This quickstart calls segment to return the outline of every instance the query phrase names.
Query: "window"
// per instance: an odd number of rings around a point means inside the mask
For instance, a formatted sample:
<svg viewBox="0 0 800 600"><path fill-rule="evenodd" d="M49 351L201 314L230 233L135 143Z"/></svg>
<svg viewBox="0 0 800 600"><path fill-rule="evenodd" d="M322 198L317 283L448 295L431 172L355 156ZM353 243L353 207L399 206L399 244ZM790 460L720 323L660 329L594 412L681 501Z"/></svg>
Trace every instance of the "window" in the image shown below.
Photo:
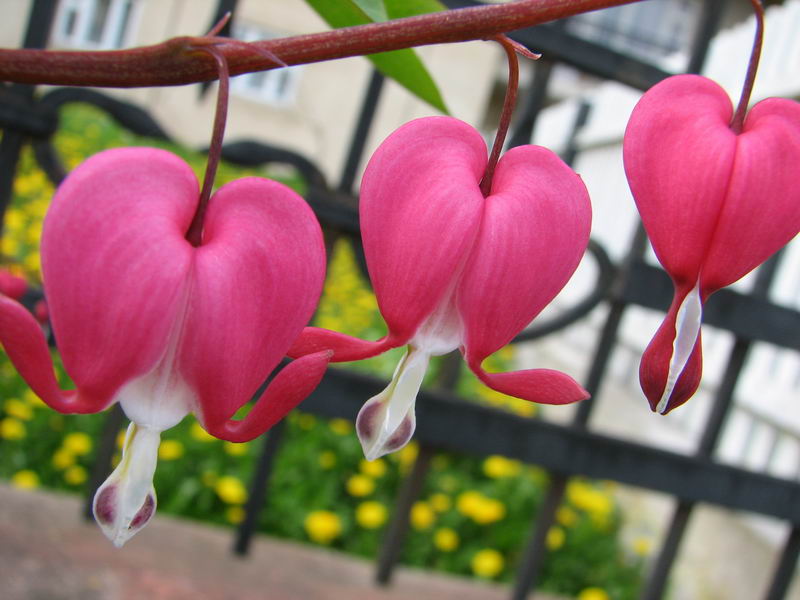
<svg viewBox="0 0 800 600"><path fill-rule="evenodd" d="M252 73L235 77L231 81L231 91L240 96L275 106L283 107L291 105L295 99L301 70L300 66L296 66ZM234 38L247 42L274 38L276 34L256 25L235 23L232 32Z"/></svg>
<svg viewBox="0 0 800 600"><path fill-rule="evenodd" d="M115 49L127 46L131 35L133 16L138 4L138 0L61 0L55 20L53 31L53 42L58 45L76 48L93 49Z"/></svg>
<svg viewBox="0 0 800 600"><path fill-rule="evenodd" d="M658 62L670 54L688 48L693 32L687 23L694 23L700 4L692 0L649 0L649 1L582 14L568 20L567 30L586 39L600 43L616 50Z"/></svg>

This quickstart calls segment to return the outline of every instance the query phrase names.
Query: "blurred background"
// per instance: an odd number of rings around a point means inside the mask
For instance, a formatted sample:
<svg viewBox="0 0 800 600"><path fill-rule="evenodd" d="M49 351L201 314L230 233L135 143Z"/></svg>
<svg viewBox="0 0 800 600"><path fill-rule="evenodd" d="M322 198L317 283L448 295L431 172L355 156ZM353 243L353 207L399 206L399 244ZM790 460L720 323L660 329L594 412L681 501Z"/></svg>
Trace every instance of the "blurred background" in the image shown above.
<svg viewBox="0 0 800 600"><path fill-rule="evenodd" d="M247 554L254 533L369 560L361 598L379 597L394 585L399 596L446 597L441 588L402 588L407 580L391 581L397 564L455 577L481 597L549 597L594 600L641 598L705 599L800 598L800 588L792 583L800 538L797 532L800 464L799 358L800 252L792 243L777 260L737 283L710 308L703 335L705 361L702 388L691 402L665 417L652 414L638 386L638 359L661 321L670 290L645 243L623 172L621 142L628 116L642 92L671 73L702 72L738 99L755 28L746 0L650 0L525 30L511 36L544 56L522 64L520 97L508 144L540 143L563 155L585 181L593 201L593 247L567 288L519 340L491 357L490 371L543 366L564 370L594 391L594 400L575 407L542 407L493 392L447 356L435 364L419 403L417 440L391 457L365 462L351 421L372 388L392 375L398 352L343 367L267 439L236 445L210 438L191 417L163 435L156 478L160 517L181 517L198 527L224 528L235 555ZM251 173L280 179L305 194L325 228L330 260L327 283L314 324L372 340L386 332L362 265L355 214L359 176L371 151L401 123L439 112L360 57L238 76L232 80L225 157L216 184ZM183 156L202 177L213 115L216 84L88 91L3 85L0 105L5 104L0 170L8 181L2 237L3 268L30 282L25 300L47 320L41 299L38 242L55 181L89 155L112 146L158 145ZM304 0L63 0L56 2L1 0L0 46L14 48L33 41L52 49L106 50L153 44L178 35L201 35L229 9L233 12L229 35L246 42L327 30L327 24ZM37 538L15 511L56 499L80 528L80 503L118 459L125 424L119 415L62 416L50 410L31 393L3 354L0 358L0 467L4 539ZM475 125L491 143L507 81L506 58L496 43L474 42L416 49L451 115ZM769 96L800 98L800 0L784 0L767 9L765 46L753 101ZM33 580L23 570L2 572L26 598ZM332 586L330 597L297 587L287 598L339 597ZM106 544L98 530L78 529L82 535ZM120 597L97 583L97 597ZM147 543L148 527L129 546ZM33 514L31 523L46 528L47 519ZM477 3L448 1L451 9ZM30 126L21 114L41 119ZM286 551L296 561L313 559Z"/></svg>

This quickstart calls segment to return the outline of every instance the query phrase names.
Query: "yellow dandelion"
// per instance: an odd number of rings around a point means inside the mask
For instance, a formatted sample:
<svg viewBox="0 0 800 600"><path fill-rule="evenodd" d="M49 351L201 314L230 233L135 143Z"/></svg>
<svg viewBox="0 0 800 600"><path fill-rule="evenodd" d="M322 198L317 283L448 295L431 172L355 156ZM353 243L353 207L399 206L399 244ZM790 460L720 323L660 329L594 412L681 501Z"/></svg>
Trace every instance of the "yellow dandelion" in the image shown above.
<svg viewBox="0 0 800 600"><path fill-rule="evenodd" d="M471 516L478 506L483 501L484 497L481 493L474 490L469 490L459 494L456 500L456 509L462 514L466 516Z"/></svg>
<svg viewBox="0 0 800 600"><path fill-rule="evenodd" d="M353 430L353 426L351 422L345 419L337 418L330 420L329 427L334 433L340 435L349 435Z"/></svg>
<svg viewBox="0 0 800 600"><path fill-rule="evenodd" d="M546 538L546 545L548 549L552 551L557 550L563 546L566 538L565 530L560 527L554 526L548 530Z"/></svg>
<svg viewBox="0 0 800 600"><path fill-rule="evenodd" d="M61 447L55 451L52 457L52 464L56 469L63 470L74 465L76 461L76 457L69 449Z"/></svg>
<svg viewBox="0 0 800 600"><path fill-rule="evenodd" d="M84 483L88 478L88 474L85 468L79 465L73 465L66 469L64 473L64 480L71 485L79 485Z"/></svg>
<svg viewBox="0 0 800 600"><path fill-rule="evenodd" d="M298 413L296 419L297 424L301 429L305 430L309 430L313 428L316 424L317 419L314 415L307 413Z"/></svg>
<svg viewBox="0 0 800 600"><path fill-rule="evenodd" d="M521 470L521 465L518 461L510 459L500 455L491 455L484 460L482 466L484 474L491 478L505 478L517 476Z"/></svg>
<svg viewBox="0 0 800 600"><path fill-rule="evenodd" d="M234 524L238 524L243 521L246 514L246 511L240 506L229 506L225 512L225 518L229 523Z"/></svg>
<svg viewBox="0 0 800 600"><path fill-rule="evenodd" d="M429 503L422 501L417 501L412 505L409 516L411 526L417 530L426 530L431 528L436 519L436 514Z"/></svg>
<svg viewBox="0 0 800 600"><path fill-rule="evenodd" d="M632 543L632 548L635 553L640 556L645 557L651 554L652 548L652 540L647 537L640 536L634 539Z"/></svg>
<svg viewBox="0 0 800 600"><path fill-rule="evenodd" d="M408 468L415 462L419 451L419 444L415 441L411 441L394 455L401 466Z"/></svg>
<svg viewBox="0 0 800 600"><path fill-rule="evenodd" d="M235 456L245 456L248 452L248 445L245 443L234 443L225 441L223 444L223 448L228 455Z"/></svg>
<svg viewBox="0 0 800 600"><path fill-rule="evenodd" d="M24 423L18 419L11 417L6 417L0 421L0 438L11 440L17 440L25 438L26 434L26 428Z"/></svg>
<svg viewBox="0 0 800 600"><path fill-rule="evenodd" d="M34 471L25 469L27 470L21 470L13 474L10 481L12 486L22 489L36 489L40 484L39 477Z"/></svg>
<svg viewBox="0 0 800 600"><path fill-rule="evenodd" d="M451 552L458 548L460 541L458 533L450 527L443 527L436 530L433 537L433 545L439 550L443 552Z"/></svg>
<svg viewBox="0 0 800 600"><path fill-rule="evenodd" d="M215 492L222 501L228 504L245 504L248 495L245 487L241 480L233 476L224 476L217 479L214 485Z"/></svg>
<svg viewBox="0 0 800 600"><path fill-rule="evenodd" d="M556 516L556 520L562 525L566 527L570 527L574 525L578 520L579 516L573 509L567 506L562 506L557 509Z"/></svg>
<svg viewBox="0 0 800 600"><path fill-rule="evenodd" d="M33 413L31 405L16 398L12 398L5 401L3 405L3 410L7 415L24 421L32 419Z"/></svg>
<svg viewBox="0 0 800 600"><path fill-rule="evenodd" d="M359 464L359 469L363 474L373 478L380 478L384 476L387 470L387 464L384 459L378 458L378 459L371 461L364 459L361 460Z"/></svg>
<svg viewBox="0 0 800 600"><path fill-rule="evenodd" d="M577 600L610 600L610 596L606 591L601 588L597 587L590 587L582 590L577 596Z"/></svg>
<svg viewBox="0 0 800 600"><path fill-rule="evenodd" d="M359 474L355 474L349 478L346 483L346 490L351 496L358 497L364 497L370 495L375 489L375 483L373 479L367 476Z"/></svg>
<svg viewBox="0 0 800 600"><path fill-rule="evenodd" d="M358 505L356 509L355 518L358 524L366 529L376 529L382 526L386 521L388 517L388 511L385 505L376 501L366 501Z"/></svg>
<svg viewBox="0 0 800 600"><path fill-rule="evenodd" d="M494 549L488 548L478 551L473 557L471 563L471 567L474 574L479 577L486 578L493 578L500 574L504 568L504 559L501 553Z"/></svg>
<svg viewBox="0 0 800 600"><path fill-rule="evenodd" d="M24 392L23 396L25 401L30 405L35 408L39 407L39 408L47 406L32 390L29 389Z"/></svg>
<svg viewBox="0 0 800 600"><path fill-rule="evenodd" d="M158 449L158 459L166 461L175 460L183 456L184 452L184 447L181 441L171 439L164 439L161 443Z"/></svg>
<svg viewBox="0 0 800 600"><path fill-rule="evenodd" d="M324 470L329 470L333 468L337 463L337 458L335 452L328 450L324 450L326 451L321 452L318 458L318 462L320 467Z"/></svg>
<svg viewBox="0 0 800 600"><path fill-rule="evenodd" d="M444 512L448 510L452 507L452 502L451 498L447 495L442 493L433 493L429 499L429 503L435 511L440 513Z"/></svg>
<svg viewBox="0 0 800 600"><path fill-rule="evenodd" d="M476 523L483 525L494 523L503 519L506 515L506 507L501 501L489 498L484 498L477 506L470 516Z"/></svg>
<svg viewBox="0 0 800 600"><path fill-rule="evenodd" d="M304 521L304 528L309 538L316 543L328 545L342 534L342 526L341 521L338 515L332 512L323 510L319 510L309 513Z"/></svg>
<svg viewBox="0 0 800 600"><path fill-rule="evenodd" d="M83 432L69 432L64 438L62 443L63 447L70 451L77 456L82 456L88 454L92 448L92 440L90 436Z"/></svg>
<svg viewBox="0 0 800 600"><path fill-rule="evenodd" d="M196 421L192 423L190 430L190 434L192 438L198 441L205 442L213 442L218 439L210 434Z"/></svg>

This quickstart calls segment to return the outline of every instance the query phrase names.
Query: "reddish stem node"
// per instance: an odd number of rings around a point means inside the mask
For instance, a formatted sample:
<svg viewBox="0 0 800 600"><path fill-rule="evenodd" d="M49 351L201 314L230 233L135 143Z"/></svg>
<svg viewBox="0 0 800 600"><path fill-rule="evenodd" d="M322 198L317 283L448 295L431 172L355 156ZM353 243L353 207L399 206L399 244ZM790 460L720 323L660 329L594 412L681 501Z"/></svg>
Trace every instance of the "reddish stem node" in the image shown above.
<svg viewBox="0 0 800 600"><path fill-rule="evenodd" d="M519 77L519 65L517 52L527 57L535 59L541 56L533 53L522 45L502 35L490 39L499 43L506 52L508 63L508 82L499 123L494 142L484 174L479 187L484 197L490 195L494 172L502 150L509 127L517 96Z"/></svg>
<svg viewBox="0 0 800 600"><path fill-rule="evenodd" d="M748 106L754 85L760 58L763 41L764 17L764 11L763 6L760 0L751 0L755 14L756 28L753 45L740 99L730 125L731 129L737 134L741 133Z"/></svg>

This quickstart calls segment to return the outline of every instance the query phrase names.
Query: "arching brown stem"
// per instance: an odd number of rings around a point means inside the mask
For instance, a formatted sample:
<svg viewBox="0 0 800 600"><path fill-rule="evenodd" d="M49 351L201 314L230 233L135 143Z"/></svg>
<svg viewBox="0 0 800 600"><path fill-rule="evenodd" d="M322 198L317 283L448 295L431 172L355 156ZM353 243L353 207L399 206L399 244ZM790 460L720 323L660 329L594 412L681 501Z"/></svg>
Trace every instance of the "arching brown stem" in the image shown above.
<svg viewBox="0 0 800 600"><path fill-rule="evenodd" d="M764 11L761 0L751 0L755 14L756 28L753 45L742 91L738 104L730 125L731 129L737 134L741 133L745 117L754 85L760 58L763 41L764 17Z"/></svg>

